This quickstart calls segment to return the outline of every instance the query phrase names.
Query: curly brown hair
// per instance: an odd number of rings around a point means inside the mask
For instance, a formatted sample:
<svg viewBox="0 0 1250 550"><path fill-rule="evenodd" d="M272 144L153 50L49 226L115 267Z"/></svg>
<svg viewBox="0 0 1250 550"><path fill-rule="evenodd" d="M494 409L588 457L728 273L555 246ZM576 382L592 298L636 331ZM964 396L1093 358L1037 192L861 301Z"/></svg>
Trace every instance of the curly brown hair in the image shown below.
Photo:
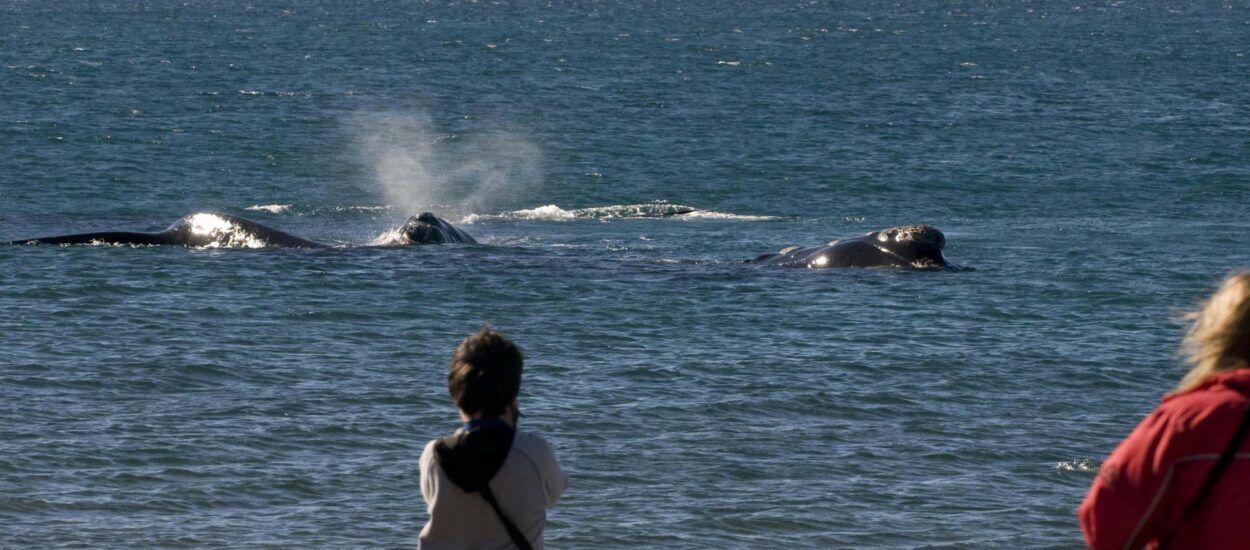
<svg viewBox="0 0 1250 550"><path fill-rule="evenodd" d="M523 356L518 346L506 337L489 327L484 327L477 332L465 338L454 352L448 374L448 388L454 401L461 410L470 415L480 413L484 417L497 417L503 415L516 399L519 393L523 366Z"/></svg>

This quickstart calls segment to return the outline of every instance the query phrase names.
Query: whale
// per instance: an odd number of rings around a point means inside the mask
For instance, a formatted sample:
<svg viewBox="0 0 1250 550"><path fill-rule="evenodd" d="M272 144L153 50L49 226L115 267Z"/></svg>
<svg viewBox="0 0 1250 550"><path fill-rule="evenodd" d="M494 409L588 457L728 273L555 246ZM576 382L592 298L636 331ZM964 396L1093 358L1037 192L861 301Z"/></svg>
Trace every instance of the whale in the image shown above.
<svg viewBox="0 0 1250 550"><path fill-rule="evenodd" d="M939 229L928 225L906 225L874 231L857 237L835 240L826 244L806 247L792 246L773 253L761 255L746 262L758 264L812 268L870 268L935 269L954 268L941 253L945 245L945 236Z"/></svg>
<svg viewBox="0 0 1250 550"><path fill-rule="evenodd" d="M157 232L105 231L13 240L6 243L14 245L64 245L87 244L137 245L143 246L172 245L199 248L298 248L313 249L330 248L331 246L299 237L242 217L212 212L201 212L182 217L165 230ZM468 234L428 211L408 218L398 231L402 237L396 244L477 243Z"/></svg>
<svg viewBox="0 0 1250 550"><path fill-rule="evenodd" d="M245 218L221 213L201 212L181 217L165 230L157 232L105 231L13 240L8 244L48 244L63 245L86 244L140 245L173 245L202 248L327 248L327 245L304 239Z"/></svg>
<svg viewBox="0 0 1250 550"><path fill-rule="evenodd" d="M467 233L435 215L427 211L409 218L398 230L402 238L399 244L442 244L446 243L477 244L476 240Z"/></svg>

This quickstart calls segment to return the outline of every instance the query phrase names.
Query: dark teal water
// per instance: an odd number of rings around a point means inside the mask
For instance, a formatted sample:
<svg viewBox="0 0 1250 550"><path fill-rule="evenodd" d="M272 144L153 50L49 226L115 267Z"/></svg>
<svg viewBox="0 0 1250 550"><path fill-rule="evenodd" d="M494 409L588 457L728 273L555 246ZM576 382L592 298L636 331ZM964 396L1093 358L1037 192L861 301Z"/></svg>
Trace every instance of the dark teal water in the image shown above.
<svg viewBox="0 0 1250 550"><path fill-rule="evenodd" d="M461 337L488 322L514 336L527 349L523 423L548 437L573 479L567 496L549 517L548 542L558 548L880 547L1069 548L1081 543L1074 512L1100 460L1178 379L1176 312L1191 306L1235 268L1250 266L1246 206L1250 197L1250 13L1245 2L652 2L222 2L0 2L0 239L111 229L158 230L189 212L225 211L324 242L365 245L419 209L435 210L475 235L483 245L310 251L103 247L0 247L0 547L412 547L424 518L415 462L424 443L456 426L443 383L447 359ZM902 223L931 223L947 233L947 256L969 272L817 271L751 266L739 261L792 244L813 244ZM679 205L700 209L694 215L664 216Z"/></svg>

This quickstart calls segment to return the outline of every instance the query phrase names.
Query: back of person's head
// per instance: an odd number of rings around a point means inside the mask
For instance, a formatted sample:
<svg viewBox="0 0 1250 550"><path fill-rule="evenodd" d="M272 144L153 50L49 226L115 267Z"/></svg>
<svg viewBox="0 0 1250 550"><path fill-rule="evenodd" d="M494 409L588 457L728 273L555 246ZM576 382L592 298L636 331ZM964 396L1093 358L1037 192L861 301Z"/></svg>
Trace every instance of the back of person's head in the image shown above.
<svg viewBox="0 0 1250 550"><path fill-rule="evenodd" d="M523 364L523 358L520 350L512 341L489 327L485 327L465 338L454 352L448 376L448 387L454 401L461 410L470 415L480 413L484 417L502 416L516 399L519 393Z"/></svg>
<svg viewBox="0 0 1250 550"><path fill-rule="evenodd" d="M1194 321L1183 342L1182 350L1192 368L1184 377L1174 393L1181 393L1194 388L1212 375L1222 372L1250 367L1250 272L1241 272L1228 277L1217 291L1197 310L1185 316Z"/></svg>

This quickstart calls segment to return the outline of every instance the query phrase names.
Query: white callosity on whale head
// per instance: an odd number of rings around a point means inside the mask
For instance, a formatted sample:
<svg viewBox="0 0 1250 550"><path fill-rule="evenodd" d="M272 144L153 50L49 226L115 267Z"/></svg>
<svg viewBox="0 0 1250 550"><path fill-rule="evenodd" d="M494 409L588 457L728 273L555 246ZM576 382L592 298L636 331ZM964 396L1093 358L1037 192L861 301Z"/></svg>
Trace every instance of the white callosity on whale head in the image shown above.
<svg viewBox="0 0 1250 550"><path fill-rule="evenodd" d="M192 235L203 237L207 241L203 248L263 248L267 244L264 240L222 217L214 214L206 213L200 213L189 217L189 230Z"/></svg>
<svg viewBox="0 0 1250 550"><path fill-rule="evenodd" d="M892 240L899 243L935 244L940 246L944 244L944 238L941 234L941 232L930 226L924 225L910 225L886 229L879 232L876 238L883 242L888 242Z"/></svg>

